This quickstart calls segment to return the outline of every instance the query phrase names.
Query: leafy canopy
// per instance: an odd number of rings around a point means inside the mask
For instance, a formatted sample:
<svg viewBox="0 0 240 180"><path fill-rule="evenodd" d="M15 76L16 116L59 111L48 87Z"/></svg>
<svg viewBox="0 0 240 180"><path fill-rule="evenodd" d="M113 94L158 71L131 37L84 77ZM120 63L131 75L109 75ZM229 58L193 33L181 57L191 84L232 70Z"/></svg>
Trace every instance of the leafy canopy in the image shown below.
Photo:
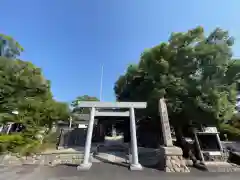
<svg viewBox="0 0 240 180"><path fill-rule="evenodd" d="M204 31L202 27L197 27L186 32L172 33L168 41L154 47L146 50L142 53L138 64L129 66L126 73L120 77L115 84L114 90L118 101L148 101L148 106L145 115L154 118L158 117L158 100L162 97L166 98L170 119L174 125L180 125L191 122L211 124L217 125L227 119L231 118L235 108L236 90L236 83L239 78L235 66L235 62L232 58L232 53L231 48L234 42L232 37L229 36L227 31L217 28L207 36L204 35Z"/></svg>
<svg viewBox="0 0 240 180"><path fill-rule="evenodd" d="M81 101L98 101L100 100L96 97L87 95L82 95L84 96L78 96L71 104L71 105L73 108L73 113L84 114L89 114L90 110L89 108L78 108L79 103L81 103Z"/></svg>
<svg viewBox="0 0 240 180"><path fill-rule="evenodd" d="M35 129L45 126L50 126L51 128L52 123L58 120L62 120L67 118L69 112L67 104L58 102L53 99L52 94L50 90L50 82L43 77L41 69L36 67L32 63L19 60L12 60L4 57L0 57L0 109L1 121L4 122L8 121L21 122L30 129L31 127ZM20 113L16 116L11 113L16 110Z"/></svg>
<svg viewBox="0 0 240 180"><path fill-rule="evenodd" d="M20 53L24 51L23 47L15 40L11 37L3 34L0 34L0 56L6 57L9 58L17 58L15 57L20 56Z"/></svg>

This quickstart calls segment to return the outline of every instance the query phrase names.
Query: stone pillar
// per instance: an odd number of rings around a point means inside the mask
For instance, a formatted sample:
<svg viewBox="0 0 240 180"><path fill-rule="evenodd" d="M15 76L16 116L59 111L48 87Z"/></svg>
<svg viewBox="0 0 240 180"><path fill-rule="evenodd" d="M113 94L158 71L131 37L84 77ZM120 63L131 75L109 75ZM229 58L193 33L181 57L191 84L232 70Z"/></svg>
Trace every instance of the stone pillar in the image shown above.
<svg viewBox="0 0 240 180"><path fill-rule="evenodd" d="M162 128L162 133L164 142L164 146L160 147L160 169L164 170L166 172L189 172L189 170L186 165L185 161L182 156L183 154L182 149L173 145L173 141L171 135L171 131L169 121L167 107L164 98L163 98L159 100L159 109L160 117Z"/></svg>
<svg viewBox="0 0 240 180"><path fill-rule="evenodd" d="M89 160L90 160L90 155L91 145L93 130L95 114L95 107L92 107L91 109L90 118L88 126L87 135L85 145L84 158L83 163L78 166L77 169L80 170L88 170L90 169L92 164L91 163Z"/></svg>
<svg viewBox="0 0 240 180"><path fill-rule="evenodd" d="M164 145L168 147L169 146L173 146L172 138L171 135L171 131L169 121L167 107L164 99L163 98L159 100L159 110L161 121L163 137Z"/></svg>
<svg viewBox="0 0 240 180"><path fill-rule="evenodd" d="M134 109L132 106L130 109L130 123L131 139L131 146L132 160L129 162L131 162L130 167L131 170L142 170L142 167L140 163L139 165L138 154L137 140L136 133L136 129L135 114Z"/></svg>

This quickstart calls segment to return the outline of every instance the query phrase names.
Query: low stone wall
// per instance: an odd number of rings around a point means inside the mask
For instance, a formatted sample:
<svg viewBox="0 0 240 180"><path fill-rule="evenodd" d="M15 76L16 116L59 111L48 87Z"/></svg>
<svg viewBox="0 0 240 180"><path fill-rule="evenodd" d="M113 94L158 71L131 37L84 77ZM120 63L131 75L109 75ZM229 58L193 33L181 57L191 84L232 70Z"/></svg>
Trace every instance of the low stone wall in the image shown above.
<svg viewBox="0 0 240 180"><path fill-rule="evenodd" d="M166 172L190 172L190 171L186 165L186 163L182 156L183 153L181 148L179 148L174 146L172 147L161 147L160 150L161 151L160 154L161 154L160 159L160 169L165 171Z"/></svg>
<svg viewBox="0 0 240 180"><path fill-rule="evenodd" d="M161 149L155 150L151 149L139 148L139 158L140 162L143 166L152 167L156 167L157 164L160 164L160 169L166 172L189 172L188 168L185 161L182 156L182 150L177 147L162 147ZM61 164L66 164L79 165L83 160L83 152L59 152L57 153L52 153L54 152L39 155L35 155L26 157L19 157L15 155L6 155L2 156L2 160L1 160L0 164L5 165L12 165L33 164L40 165L55 166ZM100 153L94 156L91 153L90 160L91 162L100 163L104 159L109 162L110 161L124 163L129 163L128 158L125 152L120 152L112 154L108 152L109 153ZM99 160L98 155L100 158Z"/></svg>
<svg viewBox="0 0 240 180"><path fill-rule="evenodd" d="M40 155L26 156L21 156L23 157L16 155L7 154L5 155L1 155L0 160L1 161L0 164L5 166L14 165L12 166L16 165L33 164L42 164L42 157Z"/></svg>
<svg viewBox="0 0 240 180"><path fill-rule="evenodd" d="M36 155L24 157L19 157L15 155L2 155L0 165L9 166L9 165L12 166L28 164L43 165L55 166L61 164L75 164L77 165L81 163L83 159L83 154L75 153L70 153L68 154L52 154ZM93 159L91 155L91 160L92 161L93 161L92 158Z"/></svg>
<svg viewBox="0 0 240 180"><path fill-rule="evenodd" d="M182 156L167 156L166 159L166 166L165 171L168 172L189 172L189 170L187 166L186 165L185 161Z"/></svg>

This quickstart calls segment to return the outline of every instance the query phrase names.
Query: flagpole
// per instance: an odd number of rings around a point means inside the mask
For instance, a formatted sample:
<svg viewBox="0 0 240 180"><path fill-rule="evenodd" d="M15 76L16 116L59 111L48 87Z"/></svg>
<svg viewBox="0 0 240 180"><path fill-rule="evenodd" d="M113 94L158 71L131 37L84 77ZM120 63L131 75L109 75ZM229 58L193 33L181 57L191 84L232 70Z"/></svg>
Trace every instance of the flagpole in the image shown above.
<svg viewBox="0 0 240 180"><path fill-rule="evenodd" d="M103 81L103 74L104 66L102 65L101 69L101 73L100 86L100 93L99 100L102 101L102 95Z"/></svg>

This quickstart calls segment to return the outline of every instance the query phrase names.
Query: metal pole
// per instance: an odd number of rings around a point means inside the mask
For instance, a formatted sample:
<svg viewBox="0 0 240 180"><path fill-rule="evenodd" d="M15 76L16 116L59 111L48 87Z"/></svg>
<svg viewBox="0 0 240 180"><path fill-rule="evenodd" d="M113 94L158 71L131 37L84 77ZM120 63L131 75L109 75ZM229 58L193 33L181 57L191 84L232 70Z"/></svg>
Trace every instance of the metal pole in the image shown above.
<svg viewBox="0 0 240 180"><path fill-rule="evenodd" d="M102 94L103 80L103 73L104 67L102 64L101 73L100 86L100 93L99 100L102 101Z"/></svg>

